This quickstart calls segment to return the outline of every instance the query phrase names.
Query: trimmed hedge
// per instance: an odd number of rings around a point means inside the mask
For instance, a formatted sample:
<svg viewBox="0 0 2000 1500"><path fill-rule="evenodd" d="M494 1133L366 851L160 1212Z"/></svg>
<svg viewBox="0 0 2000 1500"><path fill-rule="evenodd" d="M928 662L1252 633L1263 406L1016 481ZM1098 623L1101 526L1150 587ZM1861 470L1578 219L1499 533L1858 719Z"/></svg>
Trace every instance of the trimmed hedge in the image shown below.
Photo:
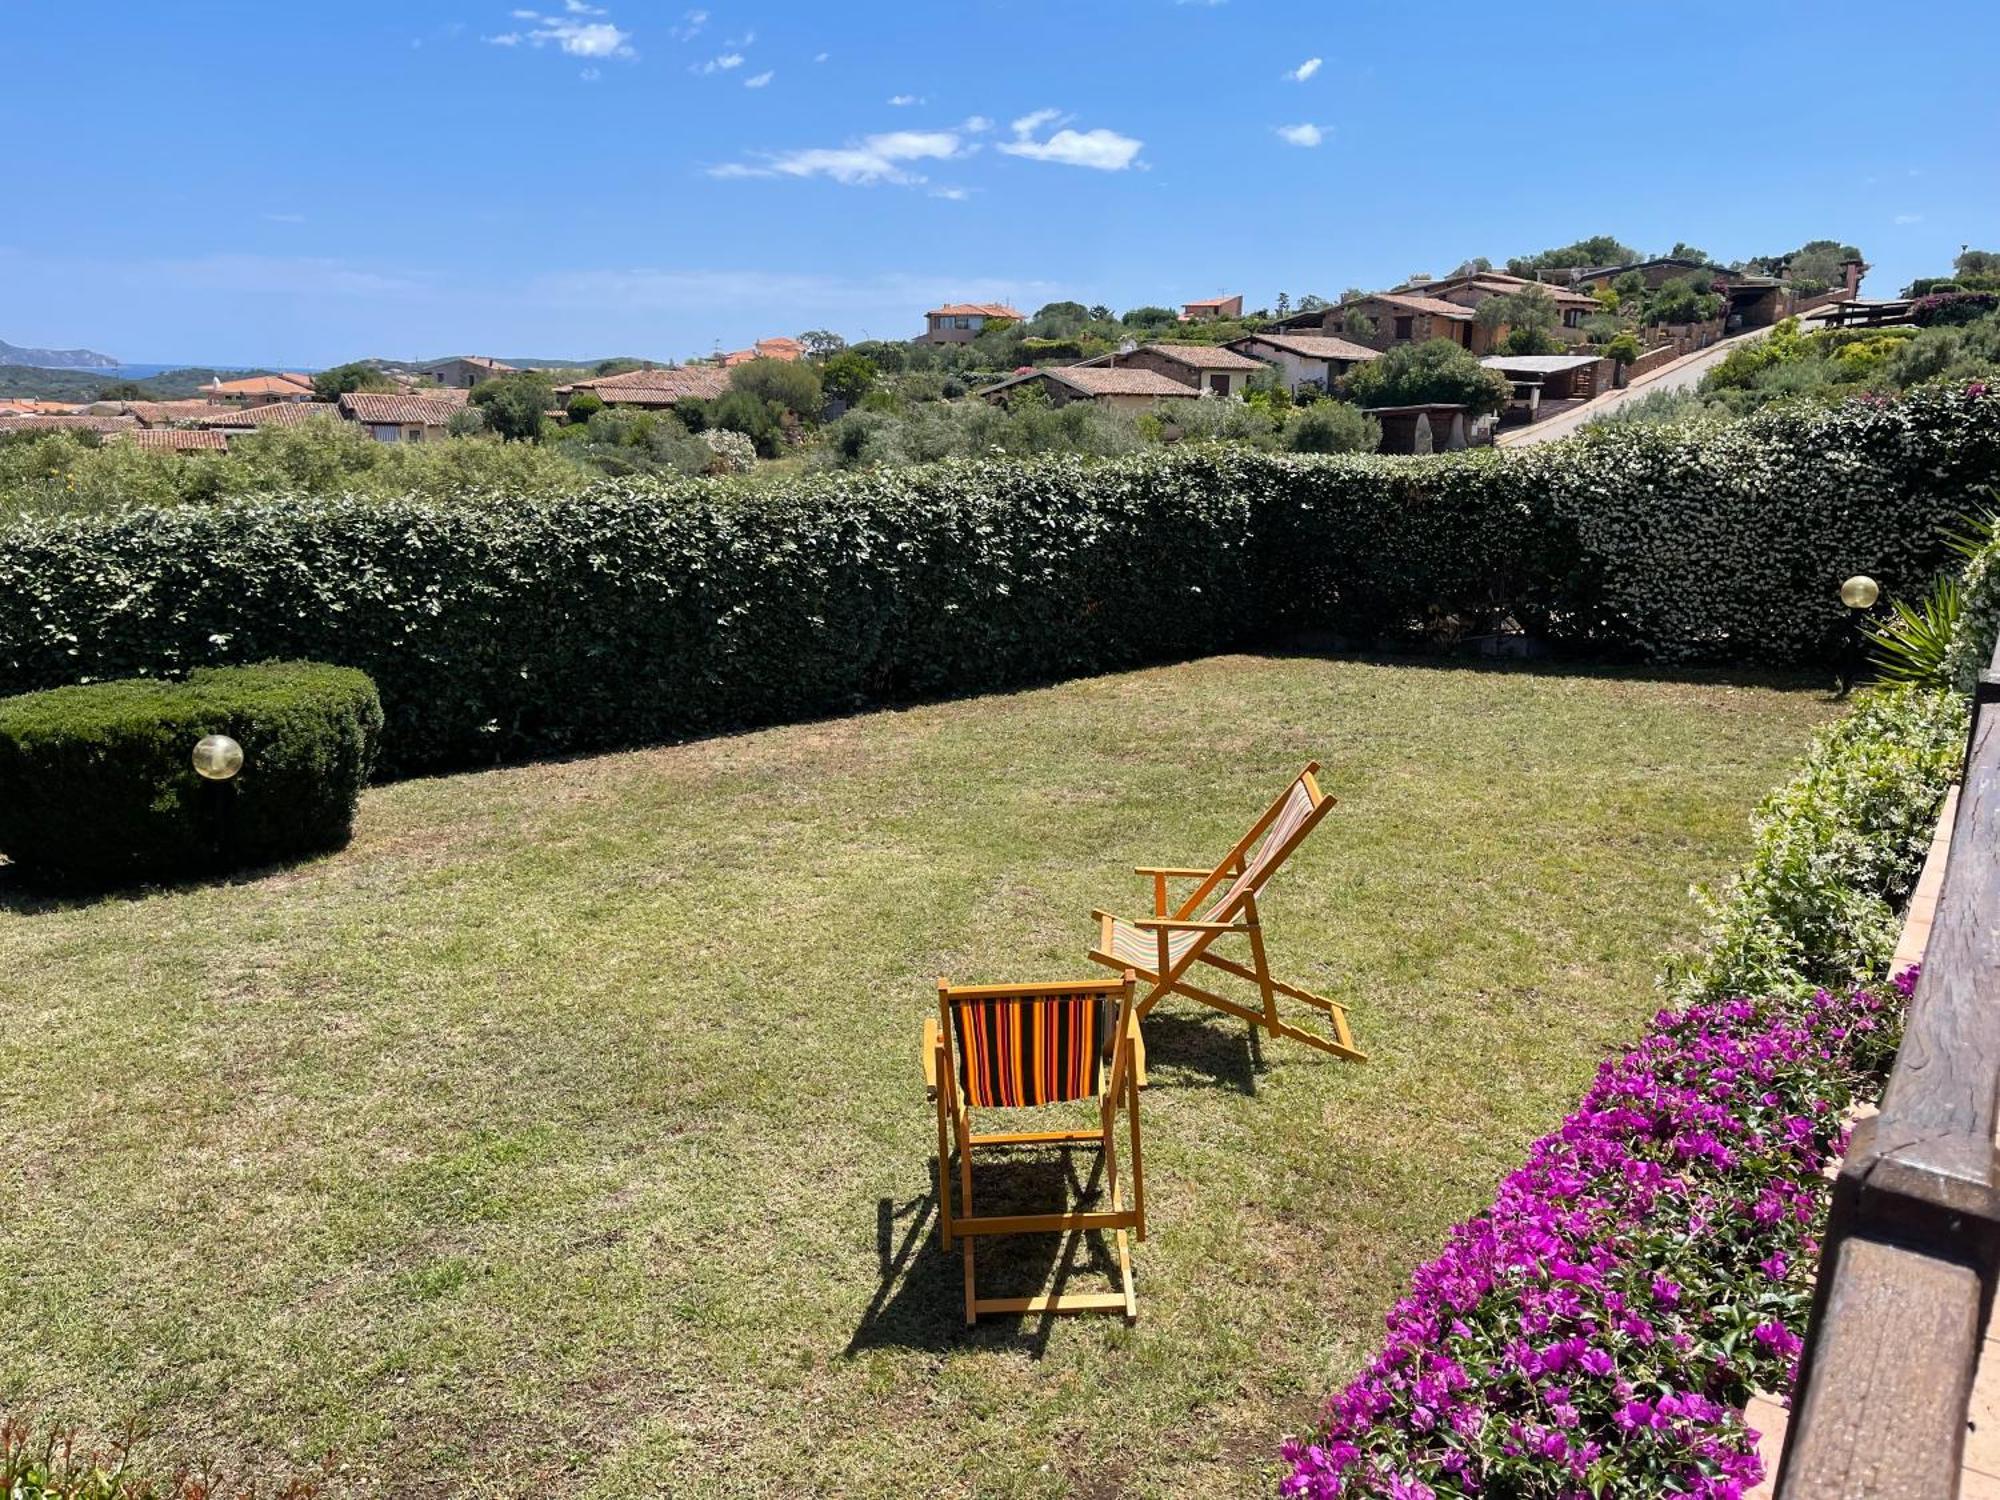
<svg viewBox="0 0 2000 1500"><path fill-rule="evenodd" d="M1282 456L1209 445L1098 463L1057 457L814 477L741 493L700 484L611 481L581 496L503 506L296 498L17 525L0 536L0 693L269 657L321 658L365 668L379 685L392 730L385 768L399 772L640 742L850 709L870 701L980 691L1225 649L1296 629L1330 630L1365 645L1482 630L1510 616L1562 646L1662 660L1800 663L1817 659L1843 617L1834 584L1864 568L1892 589L1916 586L1943 556L1937 535L2000 467L2000 396L1932 388L1898 403L1761 414L1734 424L1626 429L1524 450L1416 459Z"/></svg>
<svg viewBox="0 0 2000 1500"><path fill-rule="evenodd" d="M347 842L359 793L372 768L382 724L381 702L365 673L314 663L269 663L248 667L197 669L186 681L128 680L67 687L0 700L0 853L37 872L90 881L184 876L337 848ZM208 734L226 734L243 745L242 772L226 785L203 782L190 763L194 744Z"/></svg>

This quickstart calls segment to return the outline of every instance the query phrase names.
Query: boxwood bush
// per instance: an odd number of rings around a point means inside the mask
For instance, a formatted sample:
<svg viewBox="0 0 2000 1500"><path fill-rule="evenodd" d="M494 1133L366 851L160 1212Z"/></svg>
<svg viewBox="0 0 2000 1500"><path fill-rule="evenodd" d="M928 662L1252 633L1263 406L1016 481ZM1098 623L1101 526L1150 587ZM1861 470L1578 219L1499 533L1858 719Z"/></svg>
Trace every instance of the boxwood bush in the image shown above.
<svg viewBox="0 0 2000 1500"><path fill-rule="evenodd" d="M39 873L93 882L149 877L178 877L341 847L349 838L357 797L373 766L383 716L373 683L359 670L313 663L291 662L195 670L185 681L127 680L59 688L0 700L0 854ZM204 782L190 760L196 741L209 734L226 734L243 745L242 772L227 784Z"/></svg>
<svg viewBox="0 0 2000 1500"><path fill-rule="evenodd" d="M332 660L365 669L379 685L390 725L385 768L399 772L640 742L849 709L871 701L979 691L1224 649L1301 629L1331 631L1359 645L1455 635L1512 618L1561 646L1658 660L1798 664L1816 659L1842 621L1836 581L1864 568L1893 591L1915 588L1944 556L1939 534L2000 468L2000 398L1976 389L1924 389L1900 402L1761 414L1734 424L1623 430L1524 450L1423 458L1276 455L1202 444L1109 461L1054 457L808 477L743 492L695 482L610 481L579 495L467 504L415 500L284 498L84 519L24 520L0 534L0 693L280 656Z"/></svg>

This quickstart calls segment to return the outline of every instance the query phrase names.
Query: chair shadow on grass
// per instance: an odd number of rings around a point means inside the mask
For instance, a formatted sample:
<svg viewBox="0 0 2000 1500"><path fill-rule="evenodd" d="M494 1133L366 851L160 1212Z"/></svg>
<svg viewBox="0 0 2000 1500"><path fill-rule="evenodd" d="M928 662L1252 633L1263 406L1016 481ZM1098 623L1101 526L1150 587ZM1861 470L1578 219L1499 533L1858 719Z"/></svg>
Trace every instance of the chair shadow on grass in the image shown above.
<svg viewBox="0 0 2000 1500"><path fill-rule="evenodd" d="M1265 1066L1259 1027L1237 1022L1205 1007L1196 1015L1191 1001L1180 1011L1158 1007L1142 1023L1146 1054L1147 1090L1196 1089L1231 1089L1253 1098L1258 1093L1258 1078Z"/></svg>
<svg viewBox="0 0 2000 1500"><path fill-rule="evenodd" d="M943 1249L935 1193L935 1159L930 1158L930 1189L902 1203L885 1197L876 1204L876 1234L880 1282L844 1352L851 1356L873 1348L892 1347L938 1352L966 1346L1018 1350L1038 1359L1044 1355L1057 1318L1068 1315L1050 1312L1009 1315L985 1314L974 1328L964 1326L963 1256L958 1241L948 1253ZM978 1283L981 1296L1023 1296L1088 1287L1114 1290L1119 1282L1112 1237L1100 1231L978 1237ZM1101 1205L1102 1160L1093 1148L1006 1153L997 1148L977 1154L974 1172L975 1206L979 1214L1043 1213ZM1091 1163L1085 1176L1078 1173L1085 1158Z"/></svg>

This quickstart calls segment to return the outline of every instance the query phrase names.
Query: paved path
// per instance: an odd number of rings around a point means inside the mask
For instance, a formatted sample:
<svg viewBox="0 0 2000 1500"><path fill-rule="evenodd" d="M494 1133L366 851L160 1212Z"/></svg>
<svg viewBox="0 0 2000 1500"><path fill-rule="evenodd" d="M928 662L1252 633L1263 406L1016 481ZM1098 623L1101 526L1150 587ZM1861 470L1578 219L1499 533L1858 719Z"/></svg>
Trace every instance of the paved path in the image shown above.
<svg viewBox="0 0 2000 1500"><path fill-rule="evenodd" d="M1647 372L1622 389L1612 391L1530 426L1506 429L1495 439L1498 447L1519 447L1573 436L1584 424L1615 411L1628 402L1662 391L1692 390L1710 369L1737 348L1767 336L1770 328L1759 328L1740 333Z"/></svg>

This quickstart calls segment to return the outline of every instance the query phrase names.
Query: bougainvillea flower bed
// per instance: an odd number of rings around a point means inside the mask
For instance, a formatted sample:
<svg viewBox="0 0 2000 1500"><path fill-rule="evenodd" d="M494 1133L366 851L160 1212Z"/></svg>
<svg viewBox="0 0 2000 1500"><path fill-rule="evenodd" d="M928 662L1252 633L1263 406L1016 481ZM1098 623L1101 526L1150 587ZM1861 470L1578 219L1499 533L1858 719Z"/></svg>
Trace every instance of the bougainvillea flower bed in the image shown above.
<svg viewBox="0 0 2000 1500"><path fill-rule="evenodd" d="M1442 1500L1446 1497L1739 1497L1763 1472L1741 1408L1753 1389L1787 1390L1809 1310L1813 1266L1830 1188L1821 1171L1843 1148L1843 1113L1857 1098L1874 1096L1892 1056L1914 970L1881 992L1818 993L1805 1002L1734 999L1659 1013L1635 1048L1604 1063L1580 1107L1503 1182L1493 1208L1452 1230L1446 1252L1416 1273L1410 1293L1389 1314L1387 1345L1361 1375L1329 1402L1319 1431L1286 1445L1285 1497Z"/></svg>

